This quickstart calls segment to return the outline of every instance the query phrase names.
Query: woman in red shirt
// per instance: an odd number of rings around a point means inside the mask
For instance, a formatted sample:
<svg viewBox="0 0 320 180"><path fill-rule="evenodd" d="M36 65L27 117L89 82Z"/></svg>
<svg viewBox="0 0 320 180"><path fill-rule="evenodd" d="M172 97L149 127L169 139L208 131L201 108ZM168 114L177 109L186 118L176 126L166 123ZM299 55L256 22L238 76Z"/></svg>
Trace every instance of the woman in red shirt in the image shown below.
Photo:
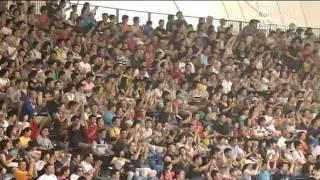
<svg viewBox="0 0 320 180"><path fill-rule="evenodd" d="M170 164L166 164L165 162L165 169L163 173L161 175L160 180L174 180L175 178L175 172L173 171L172 170L173 167L171 163Z"/></svg>
<svg viewBox="0 0 320 180"><path fill-rule="evenodd" d="M86 132L87 139L87 143L91 143L97 139L97 132L96 117L95 115L91 114L89 117L89 121L86 125L85 134Z"/></svg>
<svg viewBox="0 0 320 180"><path fill-rule="evenodd" d="M39 19L38 24L40 28L47 29L49 28L49 18L47 14L47 8L44 6L42 6L40 10L41 14L40 16L39 14Z"/></svg>

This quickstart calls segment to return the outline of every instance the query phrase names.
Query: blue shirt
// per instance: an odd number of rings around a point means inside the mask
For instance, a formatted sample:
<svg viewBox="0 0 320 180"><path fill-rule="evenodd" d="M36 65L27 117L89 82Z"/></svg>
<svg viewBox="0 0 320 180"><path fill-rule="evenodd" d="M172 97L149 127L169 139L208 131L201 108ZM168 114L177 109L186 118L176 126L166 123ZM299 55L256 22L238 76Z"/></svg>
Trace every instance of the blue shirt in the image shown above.
<svg viewBox="0 0 320 180"><path fill-rule="evenodd" d="M34 110L35 106L33 105L29 99L26 99L24 102L23 107L24 111L28 116L30 119L34 114Z"/></svg>
<svg viewBox="0 0 320 180"><path fill-rule="evenodd" d="M103 119L106 127L111 127L112 125L112 120L115 115L113 112L105 112L103 115Z"/></svg>
<svg viewBox="0 0 320 180"><path fill-rule="evenodd" d="M263 171L261 171L257 178L257 180L271 180L271 175L269 171L265 170Z"/></svg>

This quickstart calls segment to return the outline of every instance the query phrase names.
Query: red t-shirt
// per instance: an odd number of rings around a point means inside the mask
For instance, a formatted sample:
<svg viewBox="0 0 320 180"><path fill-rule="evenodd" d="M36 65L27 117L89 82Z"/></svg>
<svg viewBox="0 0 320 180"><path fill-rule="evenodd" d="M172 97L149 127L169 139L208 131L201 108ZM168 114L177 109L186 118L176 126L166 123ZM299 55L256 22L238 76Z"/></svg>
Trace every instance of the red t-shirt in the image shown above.
<svg viewBox="0 0 320 180"><path fill-rule="evenodd" d="M127 44L128 48L132 53L135 49L137 44L136 40L135 40L132 38L128 39L127 40Z"/></svg>
<svg viewBox="0 0 320 180"><path fill-rule="evenodd" d="M90 124L89 122L87 129L85 131L87 137L87 141L88 143L92 143L93 141L97 139L97 126L94 124Z"/></svg>
<svg viewBox="0 0 320 180"><path fill-rule="evenodd" d="M64 40L69 39L69 32L65 31L61 31L63 32L59 32L58 35L58 39L60 40Z"/></svg>
<svg viewBox="0 0 320 180"><path fill-rule="evenodd" d="M48 29L49 25L49 17L46 15L40 15L39 18L39 25L41 28Z"/></svg>

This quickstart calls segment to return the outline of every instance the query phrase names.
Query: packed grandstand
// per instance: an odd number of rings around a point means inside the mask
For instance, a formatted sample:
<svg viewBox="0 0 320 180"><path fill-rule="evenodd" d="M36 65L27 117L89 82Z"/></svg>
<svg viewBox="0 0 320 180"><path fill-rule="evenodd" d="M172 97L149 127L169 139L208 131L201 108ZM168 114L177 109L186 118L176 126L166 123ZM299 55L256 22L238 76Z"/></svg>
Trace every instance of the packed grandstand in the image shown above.
<svg viewBox="0 0 320 180"><path fill-rule="evenodd" d="M183 17L182 11L157 22L148 21L142 26L139 17L129 17L125 15L119 18L112 14L103 13L101 22L95 20L95 9L87 1L80 10L77 5L70 5L64 0L47 2L37 14L34 6L21 2L14 4L0 14L0 179L79 180L101 179L122 180L145 180L149 179L172 180L259 180L320 179L320 80L319 76L320 60L320 42L310 28L296 28L293 23L288 30L263 31L257 28L257 21L253 20L239 32L226 25L226 21L222 18L218 27L212 25L214 17L200 18L197 27L190 25ZM67 19L66 10L71 10ZM133 24L128 24L129 19L133 19Z"/></svg>

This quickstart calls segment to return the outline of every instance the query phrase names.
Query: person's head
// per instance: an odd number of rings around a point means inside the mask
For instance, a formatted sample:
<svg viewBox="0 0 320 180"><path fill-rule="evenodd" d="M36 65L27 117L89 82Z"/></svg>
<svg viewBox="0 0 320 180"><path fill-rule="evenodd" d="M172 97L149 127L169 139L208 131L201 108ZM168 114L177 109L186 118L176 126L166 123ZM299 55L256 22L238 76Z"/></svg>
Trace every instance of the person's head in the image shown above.
<svg viewBox="0 0 320 180"><path fill-rule="evenodd" d="M86 176L81 176L76 180L88 180Z"/></svg>
<svg viewBox="0 0 320 180"><path fill-rule="evenodd" d="M106 130L105 129L102 129L98 130L98 135L100 139L105 139L106 137Z"/></svg>
<svg viewBox="0 0 320 180"><path fill-rule="evenodd" d="M71 161L78 163L80 163L81 159L81 157L80 153L76 152L74 153L73 153L71 157Z"/></svg>
<svg viewBox="0 0 320 180"><path fill-rule="evenodd" d="M25 160L21 160L18 162L18 166L19 170L25 171L27 168L27 164Z"/></svg>
<svg viewBox="0 0 320 180"><path fill-rule="evenodd" d="M112 180L120 180L120 171L119 171L115 169L111 170L111 174L110 172Z"/></svg>
<svg viewBox="0 0 320 180"><path fill-rule="evenodd" d="M120 127L121 125L121 118L119 117L113 117L112 122L113 126L116 127Z"/></svg>
<svg viewBox="0 0 320 180"><path fill-rule="evenodd" d="M224 150L224 154L227 158L231 158L232 156L232 149L230 148L225 148Z"/></svg>
<svg viewBox="0 0 320 180"><path fill-rule="evenodd" d="M49 136L49 128L48 127L44 127L44 129L43 127L40 133L42 135L40 136L47 137Z"/></svg>
<svg viewBox="0 0 320 180"><path fill-rule="evenodd" d="M183 13L180 11L179 10L176 14L177 17L180 21L183 17Z"/></svg>
<svg viewBox="0 0 320 180"><path fill-rule="evenodd" d="M214 169L215 170L212 170L210 174L212 178L213 179L217 180L220 179L220 174L218 170Z"/></svg>
<svg viewBox="0 0 320 180"><path fill-rule="evenodd" d="M210 152L210 156L214 158L218 158L218 157L220 153L220 149L216 147L215 147L211 149Z"/></svg>
<svg viewBox="0 0 320 180"><path fill-rule="evenodd" d="M130 143L129 147L129 151L132 152L136 152L138 148L136 143L132 142L134 143Z"/></svg>
<svg viewBox="0 0 320 180"><path fill-rule="evenodd" d="M278 167L281 171L285 173L289 171L289 164L285 162L281 163L278 165Z"/></svg>
<svg viewBox="0 0 320 180"><path fill-rule="evenodd" d="M196 155L193 157L193 161L196 165L201 166L203 162L202 157L200 155Z"/></svg>
<svg viewBox="0 0 320 180"><path fill-rule="evenodd" d="M139 24L140 22L139 16L138 18L136 15L133 19L133 23L135 24Z"/></svg>
<svg viewBox="0 0 320 180"><path fill-rule="evenodd" d="M18 149L20 149L21 148L20 139L14 139L12 142L12 144L13 148Z"/></svg>
<svg viewBox="0 0 320 180"><path fill-rule="evenodd" d="M145 124L145 128L148 128L146 129L151 128L152 128L152 120L150 119L146 119Z"/></svg>
<svg viewBox="0 0 320 180"><path fill-rule="evenodd" d="M76 169L76 172L75 172L78 176L82 176L84 173L84 171L82 167L80 166L79 165Z"/></svg>
<svg viewBox="0 0 320 180"><path fill-rule="evenodd" d="M86 154L83 158L85 162L86 161L90 163L93 163L93 157L92 153L90 153Z"/></svg>
<svg viewBox="0 0 320 180"><path fill-rule="evenodd" d="M127 15L123 15L122 17L122 21L123 23L127 23L129 20L129 16Z"/></svg>
<svg viewBox="0 0 320 180"><path fill-rule="evenodd" d="M89 116L89 123L91 124L95 124L96 122L96 115L92 114L90 115Z"/></svg>
<svg viewBox="0 0 320 180"><path fill-rule="evenodd" d="M163 28L164 26L164 21L165 20L161 19L159 21L159 27Z"/></svg>
<svg viewBox="0 0 320 180"><path fill-rule="evenodd" d="M121 129L120 136L121 138L126 139L128 136L128 131L125 129Z"/></svg>
<svg viewBox="0 0 320 180"><path fill-rule="evenodd" d="M0 142L1 146L1 149L7 149L7 151L10 147L10 141L7 139L5 139Z"/></svg>
<svg viewBox="0 0 320 180"><path fill-rule="evenodd" d="M178 169L176 172L176 180L185 180L186 176L186 172L182 169Z"/></svg>
<svg viewBox="0 0 320 180"><path fill-rule="evenodd" d="M103 13L102 15L102 19L105 21L109 20L108 19L108 14L107 13Z"/></svg>
<svg viewBox="0 0 320 180"><path fill-rule="evenodd" d="M265 117L261 116L263 117L259 117L258 122L258 123L260 126L264 126L266 122L266 121Z"/></svg>
<svg viewBox="0 0 320 180"><path fill-rule="evenodd" d="M61 175L65 177L69 177L70 173L70 170L68 166L65 166L61 168Z"/></svg>
<svg viewBox="0 0 320 180"><path fill-rule="evenodd" d="M45 170L45 174L50 175L54 174L55 173L54 166L53 164L45 164L43 168Z"/></svg>
<svg viewBox="0 0 320 180"><path fill-rule="evenodd" d="M301 141L297 140L295 141L294 142L294 148L297 150L302 150L303 149L303 145L302 145Z"/></svg>
<svg viewBox="0 0 320 180"><path fill-rule="evenodd" d="M29 137L31 136L32 129L30 127L26 127L28 128L23 129L21 133L22 136Z"/></svg>

